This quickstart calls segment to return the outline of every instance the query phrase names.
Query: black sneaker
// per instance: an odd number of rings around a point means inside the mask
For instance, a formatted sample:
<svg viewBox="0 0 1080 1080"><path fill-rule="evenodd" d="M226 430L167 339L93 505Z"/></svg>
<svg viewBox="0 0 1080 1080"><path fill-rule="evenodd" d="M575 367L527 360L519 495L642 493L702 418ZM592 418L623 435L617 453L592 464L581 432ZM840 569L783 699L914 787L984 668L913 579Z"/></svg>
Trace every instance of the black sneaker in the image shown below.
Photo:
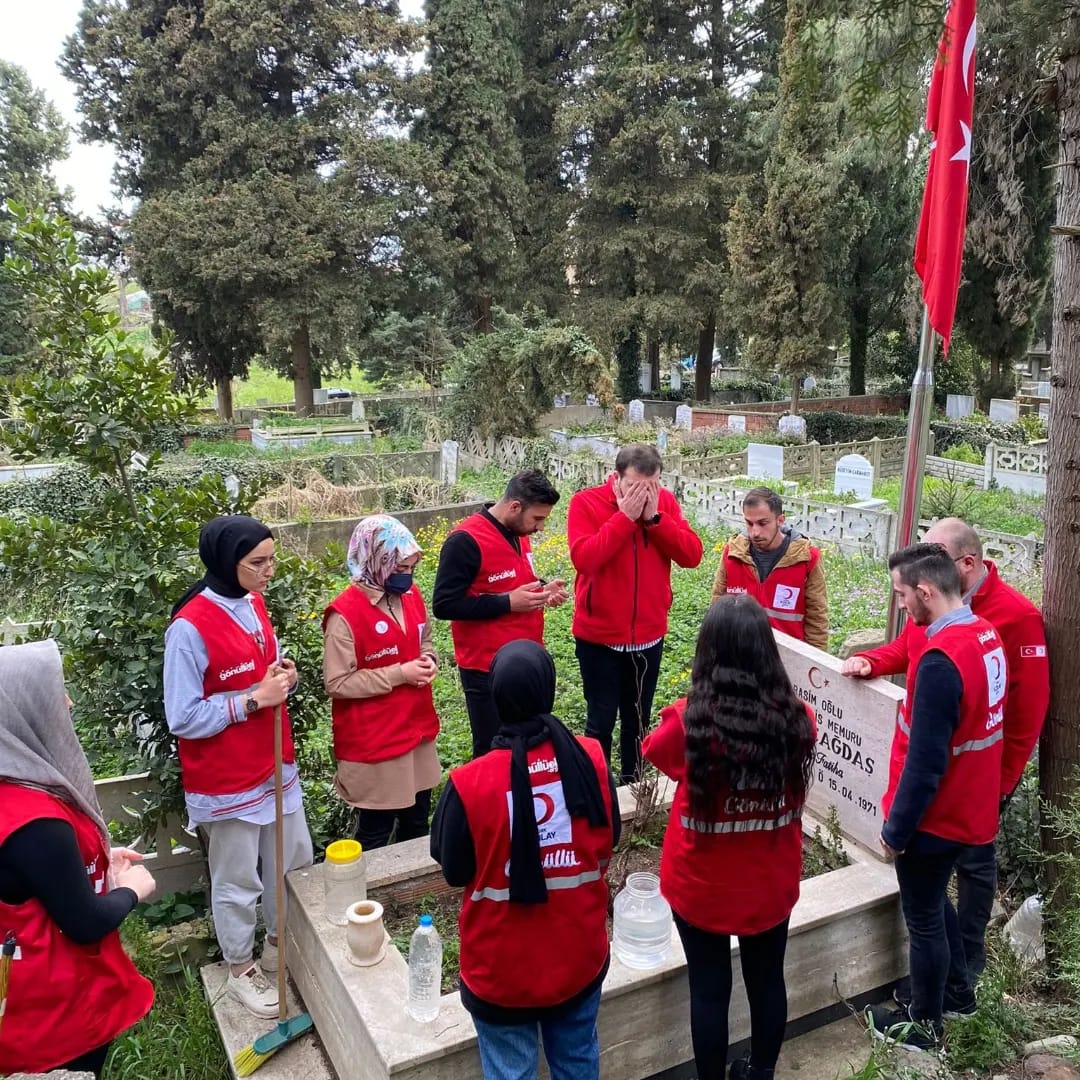
<svg viewBox="0 0 1080 1080"><path fill-rule="evenodd" d="M775 1070L759 1068L751 1064L749 1054L732 1062L729 1068L729 1080L773 1080Z"/></svg>
<svg viewBox="0 0 1080 1080"><path fill-rule="evenodd" d="M977 1011L977 1004L974 997L969 1002L961 1005L951 1004L946 1002L943 1009L943 1019L950 1021L960 1020L974 1015Z"/></svg>
<svg viewBox="0 0 1080 1080"><path fill-rule="evenodd" d="M941 1047L940 1033L935 1025L927 1022L915 1022L907 1010L895 1010L882 1005L868 1007L865 1014L872 1036L880 1041L889 1042L904 1048L925 1051L936 1051Z"/></svg>
<svg viewBox="0 0 1080 1080"><path fill-rule="evenodd" d="M970 1001L962 1004L957 1004L946 999L943 1009L943 1019L953 1021L974 1015L978 1009L973 996ZM910 978L903 978L893 990L892 998L902 1011L909 1011L912 999Z"/></svg>
<svg viewBox="0 0 1080 1080"><path fill-rule="evenodd" d="M892 996L894 1002L903 1010L909 1010L912 999L910 978L904 976L897 984L893 991Z"/></svg>

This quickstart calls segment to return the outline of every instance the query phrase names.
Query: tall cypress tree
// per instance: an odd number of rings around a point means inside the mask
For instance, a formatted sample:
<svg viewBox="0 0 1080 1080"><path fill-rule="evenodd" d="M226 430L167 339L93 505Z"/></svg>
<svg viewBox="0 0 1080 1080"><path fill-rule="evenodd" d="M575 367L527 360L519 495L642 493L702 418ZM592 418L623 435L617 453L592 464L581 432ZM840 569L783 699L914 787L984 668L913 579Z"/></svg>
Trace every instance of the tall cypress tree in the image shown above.
<svg viewBox="0 0 1080 1080"><path fill-rule="evenodd" d="M522 86L518 8L508 0L427 0L428 83L423 112L413 129L413 138L431 153L432 171L428 180L432 198L431 221L443 240L442 266L465 316L476 331L489 334L493 328L492 305L512 306L519 262L518 237L523 226L525 190L524 168L515 117Z"/></svg>
<svg viewBox="0 0 1080 1080"><path fill-rule="evenodd" d="M270 357L282 356L294 379L297 409L303 414L312 408L313 357L340 356L374 304L395 231L393 189L383 171L394 151L393 138L379 129L380 117L397 109L395 64L412 44L412 31L398 20L396 0L134 0L87 0L78 33L68 42L64 67L77 89L88 135L118 146L124 190L141 200L130 225L135 270L194 357L216 358L219 381L245 363L256 340Z"/></svg>

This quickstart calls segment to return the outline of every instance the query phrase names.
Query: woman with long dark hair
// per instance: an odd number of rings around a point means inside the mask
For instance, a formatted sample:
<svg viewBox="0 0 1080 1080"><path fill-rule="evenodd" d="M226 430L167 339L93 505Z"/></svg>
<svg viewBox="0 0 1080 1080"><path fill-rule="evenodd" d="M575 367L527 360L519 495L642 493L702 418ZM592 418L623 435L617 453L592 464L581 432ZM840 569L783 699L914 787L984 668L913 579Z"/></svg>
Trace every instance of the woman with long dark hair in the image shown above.
<svg viewBox="0 0 1080 1080"><path fill-rule="evenodd" d="M730 937L737 934L751 1017L750 1057L732 1064L731 1080L772 1080L788 1016L783 967L790 913L799 895L802 860L801 817L816 747L813 715L796 696L783 665L764 609L750 596L728 594L711 605L699 633L689 695L661 711L661 724L644 740L643 755L678 784L664 840L660 871L662 893L671 905L686 957L691 999L691 1030L698 1080L722 1080L728 1049L728 1013L732 984Z"/></svg>

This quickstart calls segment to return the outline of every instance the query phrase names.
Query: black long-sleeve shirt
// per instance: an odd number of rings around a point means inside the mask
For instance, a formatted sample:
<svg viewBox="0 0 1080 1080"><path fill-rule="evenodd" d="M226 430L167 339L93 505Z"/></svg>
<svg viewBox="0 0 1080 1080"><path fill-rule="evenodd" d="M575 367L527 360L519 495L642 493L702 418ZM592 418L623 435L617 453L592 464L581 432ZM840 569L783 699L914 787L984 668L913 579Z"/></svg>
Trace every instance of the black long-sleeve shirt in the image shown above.
<svg viewBox="0 0 1080 1080"><path fill-rule="evenodd" d="M903 851L907 849L922 819L937 793L950 761L950 744L960 720L962 685L960 673L949 658L931 646L918 663L911 713L909 748L888 818L882 830L882 838L894 850Z"/></svg>
<svg viewBox="0 0 1080 1080"><path fill-rule="evenodd" d="M441 549L432 598L432 611L435 617L444 620L476 620L497 618L510 612L509 593L494 593L469 596L467 592L479 573L481 565L481 552L476 540L466 532L454 531L445 540ZM490 513L490 504L480 512L496 527L519 555L521 550L520 539Z"/></svg>
<svg viewBox="0 0 1080 1080"><path fill-rule="evenodd" d="M14 906L36 898L64 934L79 945L95 944L117 928L138 902L135 892L124 886L99 895L91 888L84 861L71 825L61 819L41 818L27 823L12 833L0 846L0 901Z"/></svg>

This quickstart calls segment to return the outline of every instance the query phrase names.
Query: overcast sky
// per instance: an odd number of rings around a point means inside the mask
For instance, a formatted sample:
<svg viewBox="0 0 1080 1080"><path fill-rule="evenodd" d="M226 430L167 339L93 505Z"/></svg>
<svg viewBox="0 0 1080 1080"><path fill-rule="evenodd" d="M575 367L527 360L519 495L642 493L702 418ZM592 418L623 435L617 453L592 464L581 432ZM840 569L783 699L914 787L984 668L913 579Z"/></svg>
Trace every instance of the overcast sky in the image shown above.
<svg viewBox="0 0 1080 1080"><path fill-rule="evenodd" d="M83 0L0 0L0 57L20 65L26 70L34 86L46 93L73 129L77 126L79 120L72 86L59 71L57 64L65 40L76 28ZM80 142L74 130L69 135L69 158L57 164L55 173L59 186L73 189L75 210L86 215L98 215L100 207L113 205L117 201L111 190L111 177L115 158L111 147ZM422 0L403 0L401 8L407 14L416 18L422 10Z"/></svg>

